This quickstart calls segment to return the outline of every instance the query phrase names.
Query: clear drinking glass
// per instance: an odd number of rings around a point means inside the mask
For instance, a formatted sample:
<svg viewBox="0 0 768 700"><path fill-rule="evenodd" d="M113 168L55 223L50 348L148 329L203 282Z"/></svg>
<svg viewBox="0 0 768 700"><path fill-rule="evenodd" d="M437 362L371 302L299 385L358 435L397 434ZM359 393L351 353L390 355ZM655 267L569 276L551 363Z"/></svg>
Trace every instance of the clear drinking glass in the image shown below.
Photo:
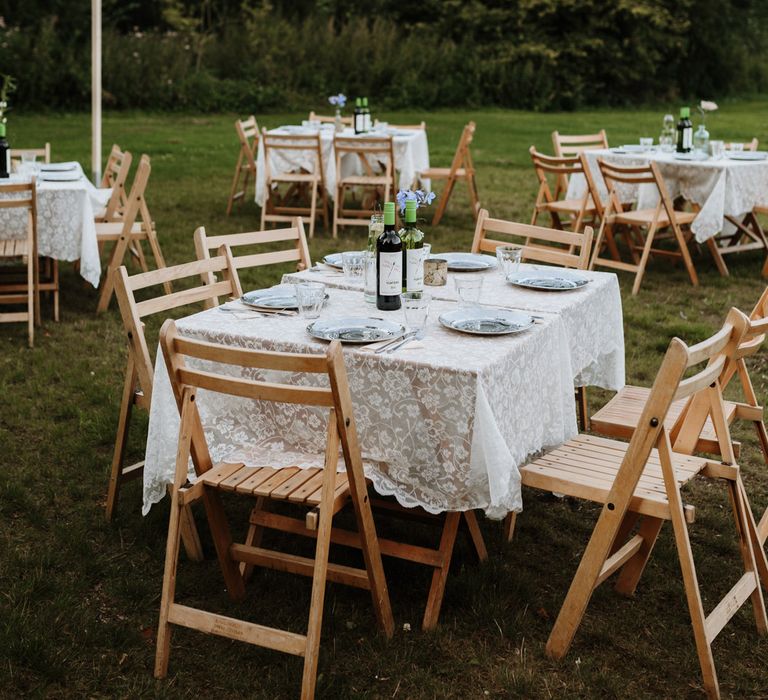
<svg viewBox="0 0 768 700"><path fill-rule="evenodd" d="M522 256L522 246L512 245L504 245L496 247L496 256L498 263L499 270L505 280L513 272L518 272Z"/></svg>
<svg viewBox="0 0 768 700"><path fill-rule="evenodd" d="M36 159L36 153L28 151L21 152L21 163L28 164L35 163Z"/></svg>
<svg viewBox="0 0 768 700"><path fill-rule="evenodd" d="M478 306L482 290L483 282L483 277L456 276L454 279L459 301L459 306L463 308L470 308Z"/></svg>
<svg viewBox="0 0 768 700"><path fill-rule="evenodd" d="M369 225L368 244L366 252L365 269L364 298L367 303L375 303L376 299L376 242L379 236L383 233L384 227L384 218L382 212L376 212L371 217Z"/></svg>
<svg viewBox="0 0 768 700"><path fill-rule="evenodd" d="M744 144L740 142L735 142L730 144L730 151L736 153L738 153L743 152L744 148Z"/></svg>
<svg viewBox="0 0 768 700"><path fill-rule="evenodd" d="M651 137L641 137L639 140L639 144L649 150L652 148L653 144L653 138Z"/></svg>
<svg viewBox="0 0 768 700"><path fill-rule="evenodd" d="M724 142L721 140L711 140L709 143L712 158L718 160L722 158L724 154Z"/></svg>
<svg viewBox="0 0 768 700"><path fill-rule="evenodd" d="M362 282L365 266L366 251L355 251L351 252L342 252L342 265L345 277L350 282Z"/></svg>
<svg viewBox="0 0 768 700"><path fill-rule="evenodd" d="M317 282L301 282L296 284L296 293L299 312L302 317L309 319L315 319L319 317L325 298L325 285Z"/></svg>
<svg viewBox="0 0 768 700"><path fill-rule="evenodd" d="M405 319L405 323L409 330L415 331L418 333L422 332L426 326L431 298L430 294L423 292L406 292L401 295L401 303L403 310Z"/></svg>

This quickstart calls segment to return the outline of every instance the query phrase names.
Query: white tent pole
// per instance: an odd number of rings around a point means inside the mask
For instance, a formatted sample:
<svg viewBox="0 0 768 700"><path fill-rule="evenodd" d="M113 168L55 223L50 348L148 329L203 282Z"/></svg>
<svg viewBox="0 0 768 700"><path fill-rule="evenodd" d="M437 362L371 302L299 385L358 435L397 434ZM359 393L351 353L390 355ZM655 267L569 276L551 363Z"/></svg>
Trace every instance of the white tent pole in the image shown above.
<svg viewBox="0 0 768 700"><path fill-rule="evenodd" d="M92 54L92 98L91 102L92 120L92 152L91 167L94 183L97 187L101 181L102 119L101 111L102 101L102 81L101 60L102 38L102 23L101 0L92 0L91 6L92 12L91 32Z"/></svg>

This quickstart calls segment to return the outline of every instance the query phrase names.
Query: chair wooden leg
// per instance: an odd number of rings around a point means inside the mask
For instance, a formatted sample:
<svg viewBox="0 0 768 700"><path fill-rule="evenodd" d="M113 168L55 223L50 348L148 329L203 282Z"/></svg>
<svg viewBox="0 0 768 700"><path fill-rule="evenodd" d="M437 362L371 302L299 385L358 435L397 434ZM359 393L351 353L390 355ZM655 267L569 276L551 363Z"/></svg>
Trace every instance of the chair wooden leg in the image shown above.
<svg viewBox="0 0 768 700"><path fill-rule="evenodd" d="M172 502L166 549L166 553L157 640L154 675L157 678L165 678L167 674L170 648L171 626L169 622L170 609L174 602L176 575L179 554L180 532L179 524L181 511L177 493L174 492Z"/></svg>
<svg viewBox="0 0 768 700"><path fill-rule="evenodd" d="M342 187L337 187L334 199L333 210L333 223L332 236L335 240L338 236L338 220L340 213L340 208L342 208L344 192Z"/></svg>
<svg viewBox="0 0 768 700"><path fill-rule="evenodd" d="M433 219L432 224L434 226L438 225L444 214L454 186L455 180L454 178L449 178L446 183L446 187L440 198L438 208Z"/></svg>
<svg viewBox="0 0 768 700"><path fill-rule="evenodd" d="M256 524L251 519L244 543L248 547L259 547L260 545L264 530L263 526ZM246 583L252 575L254 569L254 565L244 562L240 562L240 571ZM256 500L252 513L260 512L264 512L269 502L265 498L260 496Z"/></svg>
<svg viewBox="0 0 768 700"><path fill-rule="evenodd" d="M433 572L432 581L422 625L423 630L433 629L437 624L444 593L454 546L461 516L459 512L450 512L446 515L439 548L440 562Z"/></svg>
<svg viewBox="0 0 768 700"><path fill-rule="evenodd" d="M517 513L513 512L508 513L503 522L503 537L506 542L511 542L513 538L516 524Z"/></svg>
<svg viewBox="0 0 768 700"><path fill-rule="evenodd" d="M636 295L639 291L650 254L655 234L656 227L654 224L648 232L636 274L632 290L632 296Z"/></svg>
<svg viewBox="0 0 768 700"><path fill-rule="evenodd" d="M586 387L582 386L576 388L576 399L578 412L579 426L579 430L582 432L587 432L589 425L587 394Z"/></svg>
<svg viewBox="0 0 768 700"><path fill-rule="evenodd" d="M474 172L472 172L467 179L467 183L468 187L473 220L476 220L480 208L479 199Z"/></svg>
<svg viewBox="0 0 768 700"><path fill-rule="evenodd" d="M643 539L643 543L637 553L621 568L614 590L623 595L630 596L634 595L637 586L660 533L664 520L645 516L640 526L639 533Z"/></svg>
<svg viewBox="0 0 768 700"><path fill-rule="evenodd" d="M241 148L236 166L230 194L227 207L226 214L228 217L231 213L241 173L241 166L243 155Z"/></svg>
<svg viewBox="0 0 768 700"><path fill-rule="evenodd" d="M105 513L106 519L109 523L113 520L119 497L122 478L123 467L133 403L137 375L135 365L129 353L128 364L125 377L118 422L110 474Z"/></svg>
<svg viewBox="0 0 768 700"><path fill-rule="evenodd" d="M487 561L488 557L487 549L474 511L464 511L463 518L466 524L477 556L479 561L483 562Z"/></svg>
<svg viewBox="0 0 768 700"><path fill-rule="evenodd" d="M729 276L729 272L721 252L717 245L715 237L707 238L706 244L715 262L717 268L721 276L725 277Z"/></svg>
<svg viewBox="0 0 768 700"><path fill-rule="evenodd" d="M33 266L34 282L33 286L34 298L34 311L35 325L39 327L42 323L41 316L41 302L40 281L40 261L39 256L35 253L33 261Z"/></svg>
<svg viewBox="0 0 768 700"><path fill-rule="evenodd" d="M35 310L36 306L35 298L39 294L37 287L34 271L33 255L29 254L27 262L27 311L28 333L28 344L30 348L34 347Z"/></svg>
<svg viewBox="0 0 768 700"><path fill-rule="evenodd" d="M113 247L108 263L97 306L97 313L102 313L107 310L114 290L114 283L113 274L123 262L129 243L129 238L122 234Z"/></svg>
<svg viewBox="0 0 768 700"><path fill-rule="evenodd" d="M315 181L312 186L310 210L310 222L309 237L311 240L314 236L314 230L316 222L317 210L317 199L318 185Z"/></svg>
<svg viewBox="0 0 768 700"><path fill-rule="evenodd" d="M54 322L60 322L60 312L59 279L59 264L58 260L54 259L52 261L52 275L54 286L53 294L54 308Z"/></svg>

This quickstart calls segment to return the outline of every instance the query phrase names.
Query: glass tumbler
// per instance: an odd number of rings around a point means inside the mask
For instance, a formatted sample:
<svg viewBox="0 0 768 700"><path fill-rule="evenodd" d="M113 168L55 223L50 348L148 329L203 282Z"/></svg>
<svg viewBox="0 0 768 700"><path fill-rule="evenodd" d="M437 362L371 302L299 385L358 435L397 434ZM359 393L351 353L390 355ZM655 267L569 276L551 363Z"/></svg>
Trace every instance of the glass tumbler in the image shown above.
<svg viewBox="0 0 768 700"><path fill-rule="evenodd" d="M317 282L301 282L296 284L296 290L297 302L300 315L307 319L317 319L320 315L321 310L325 299L325 285Z"/></svg>
<svg viewBox="0 0 768 700"><path fill-rule="evenodd" d="M504 245L496 247L496 256L498 263L499 270L505 280L510 274L518 272L522 256L522 247L515 245Z"/></svg>
<svg viewBox="0 0 768 700"><path fill-rule="evenodd" d="M352 252L342 252L342 265L345 278L350 282L362 282L365 265L365 255L366 251L356 251Z"/></svg>
<svg viewBox="0 0 768 700"><path fill-rule="evenodd" d="M430 293L420 292L407 292L401 294L401 305L404 313L405 323L409 330L415 331L418 333L423 331L426 326L431 298Z"/></svg>
<svg viewBox="0 0 768 700"><path fill-rule="evenodd" d="M458 276L454 278L458 296L459 306L462 308L471 308L475 307L479 304L483 283L483 277Z"/></svg>

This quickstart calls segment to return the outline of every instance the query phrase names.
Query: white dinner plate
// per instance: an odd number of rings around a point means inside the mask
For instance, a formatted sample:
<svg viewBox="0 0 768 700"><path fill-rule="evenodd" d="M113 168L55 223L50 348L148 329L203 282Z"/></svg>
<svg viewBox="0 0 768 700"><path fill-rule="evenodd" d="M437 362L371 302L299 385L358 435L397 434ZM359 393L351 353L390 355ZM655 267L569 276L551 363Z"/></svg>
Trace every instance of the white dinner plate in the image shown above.
<svg viewBox="0 0 768 700"><path fill-rule="evenodd" d="M343 318L318 320L306 327L309 334L316 338L329 341L336 340L348 343L369 343L379 341L396 339L404 335L406 328L402 325L396 322L379 319L360 317L347 317Z"/></svg>
<svg viewBox="0 0 768 700"><path fill-rule="evenodd" d="M45 181L56 182L71 182L80 180L82 176L79 171L50 171L48 172L44 171L40 173L40 178Z"/></svg>
<svg viewBox="0 0 768 700"><path fill-rule="evenodd" d="M452 253L437 253L430 255L430 259L445 259L448 263L448 270L459 272L475 272L494 268L498 265L496 258L487 255L455 252Z"/></svg>
<svg viewBox="0 0 768 700"><path fill-rule="evenodd" d="M677 160L686 161L699 161L706 160L708 156L697 153L673 153L673 158Z"/></svg>
<svg viewBox="0 0 768 700"><path fill-rule="evenodd" d="M580 288L588 284L589 280L575 272L558 268L550 269L542 269L533 270L523 270L511 273L507 277L507 281L513 285L525 288L546 291L567 291Z"/></svg>
<svg viewBox="0 0 768 700"><path fill-rule="evenodd" d="M298 309L298 305L295 288L294 284L283 284L271 288L249 291L240 298L243 304L257 308L267 309L294 310ZM330 297L326 292L325 298L326 300Z"/></svg>
<svg viewBox="0 0 768 700"><path fill-rule="evenodd" d="M643 153L652 149L649 147L637 144L627 144L622 146L621 145L619 152L623 151L629 153Z"/></svg>
<svg viewBox="0 0 768 700"><path fill-rule="evenodd" d="M342 258L342 253L333 253L326 255L323 259L323 263L332 267L340 269L343 269Z"/></svg>
<svg viewBox="0 0 768 700"><path fill-rule="evenodd" d="M459 309L445 313L439 316L440 323L447 328L461 332L478 335L503 335L525 331L534 325L534 319L527 314L517 311L504 309L484 308L476 309Z"/></svg>
<svg viewBox="0 0 768 700"><path fill-rule="evenodd" d="M73 171L78 169L79 163L75 162L62 162L58 163L54 163L40 164L40 168L41 172L50 172Z"/></svg>
<svg viewBox="0 0 768 700"><path fill-rule="evenodd" d="M768 158L768 152L762 151L743 151L741 152L727 152L728 158L733 160L750 161L761 161Z"/></svg>

